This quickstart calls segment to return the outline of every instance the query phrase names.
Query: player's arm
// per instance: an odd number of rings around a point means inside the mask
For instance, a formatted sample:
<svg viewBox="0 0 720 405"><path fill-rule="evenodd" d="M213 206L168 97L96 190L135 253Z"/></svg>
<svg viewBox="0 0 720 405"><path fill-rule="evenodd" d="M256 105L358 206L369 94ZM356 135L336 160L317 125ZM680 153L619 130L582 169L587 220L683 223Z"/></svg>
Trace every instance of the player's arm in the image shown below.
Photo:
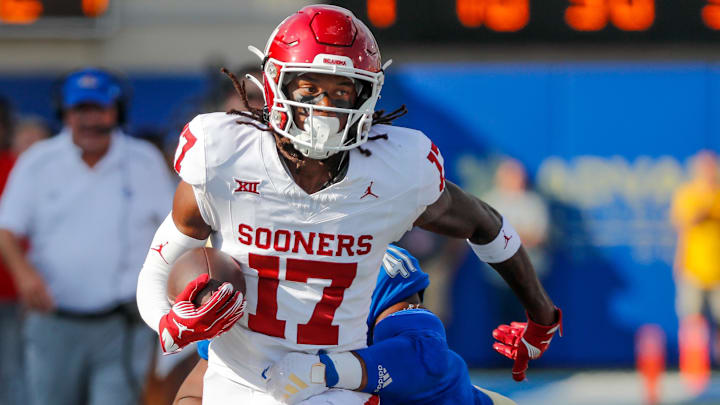
<svg viewBox="0 0 720 405"><path fill-rule="evenodd" d="M174 194L172 215L173 221L179 231L187 236L195 239L204 241L209 237L212 230L210 226L205 222L201 214L193 191L192 186L181 180Z"/></svg>
<svg viewBox="0 0 720 405"><path fill-rule="evenodd" d="M32 162L45 159L39 158L37 153L30 151L21 155L11 172L0 199L0 254L15 282L21 302L30 309L45 312L52 310L55 305L46 282L40 273L27 258L20 241L21 237L30 233L32 228L33 219L38 209L36 205L40 199L37 197L36 186L33 180L37 178L37 171Z"/></svg>
<svg viewBox="0 0 720 405"><path fill-rule="evenodd" d="M296 404L312 396L317 395L333 387L359 391L367 385L368 375L363 358L354 352L338 352L327 355L315 355L298 352L288 354L262 374L267 380L268 392L278 400L285 404ZM375 320L375 324L397 312L409 309L415 309L421 307L422 301L419 294L416 293L392 305L379 314ZM400 356L411 356L406 347L399 348ZM202 358L201 346L197 348Z"/></svg>
<svg viewBox="0 0 720 405"><path fill-rule="evenodd" d="M353 352L359 359L369 382L358 390L380 395L381 401L389 401L395 403L435 403L441 398L445 401L452 399L453 403L470 404L517 405L514 401L496 393L472 386L467 367L461 357L448 348L444 327L438 317L431 312L421 309L413 309L406 311L398 311L388 315L384 320L376 325L374 343L370 347ZM337 369L338 375L347 371Z"/></svg>
<svg viewBox="0 0 720 405"><path fill-rule="evenodd" d="M501 243L501 251L505 243L504 236L501 231L504 225L502 216L488 204L465 192L453 183L446 181L446 188L437 201L428 207L414 224L426 230L447 236L468 239L471 245L486 246L496 240ZM557 315L552 301L542 286L524 248L520 245L512 256L500 262L494 262L486 257L481 257L496 269L522 302L532 320L541 324L549 325L557 322ZM518 238L517 234L512 235L508 232L506 236Z"/></svg>
<svg viewBox="0 0 720 405"><path fill-rule="evenodd" d="M175 193L172 211L159 227L154 237L144 264L139 276L137 292L137 300L140 313L147 324L157 332L160 319L169 311L171 307L166 295L167 279L172 263L186 251L196 247L204 246L210 233L210 227L203 222L193 195L191 186L184 182L180 182Z"/></svg>
<svg viewBox="0 0 720 405"><path fill-rule="evenodd" d="M367 348L354 351L314 355L291 352L269 370L268 390L271 394L285 403L294 404L329 387L340 388L381 395L381 398L393 399L401 403L410 403L419 398L428 398L457 382L451 380L458 374L448 349L443 325L435 315L424 309L407 309L388 314L375 327L373 344ZM299 385L297 379L305 379Z"/></svg>
<svg viewBox="0 0 720 405"><path fill-rule="evenodd" d="M173 402L173 405L202 405L203 382L204 376L208 366L207 360L200 358L196 365L184 380L179 389Z"/></svg>
<svg viewBox="0 0 720 405"><path fill-rule="evenodd" d="M51 311L55 305L46 283L44 279L37 270L26 257L18 237L11 231L7 229L0 229L0 253L16 284L21 301L28 308L37 311L44 312Z"/></svg>
<svg viewBox="0 0 720 405"><path fill-rule="evenodd" d="M528 361L540 357L547 348L554 333L561 327L561 312L554 305L539 280L525 250L521 244L519 236L497 211L479 199L465 192L447 180L445 189L436 202L430 205L414 224L424 229L447 236L467 239L476 255L482 260L488 263L499 273L514 292L525 308L529 318L527 323L514 323L510 325L502 325L492 333L498 341L493 347L502 354L514 360L513 377L519 381L524 379Z"/></svg>
<svg viewBox="0 0 720 405"><path fill-rule="evenodd" d="M393 312L376 325L374 332L374 343L369 347L351 352L359 359L363 375L363 379L359 387L352 388L364 392L380 394L385 397L404 398L411 398L416 394L433 392L439 389L444 376L449 374L448 350L443 323L431 312L421 309L409 309L409 310ZM353 370L346 364L333 362L327 367L340 375ZM351 388L340 385L339 388Z"/></svg>
<svg viewBox="0 0 720 405"><path fill-rule="evenodd" d="M195 294L208 283L208 275L203 275L192 281L176 299L171 308L166 293L168 274L173 263L185 252L193 248L204 246L212 228L204 221L199 209L191 185L181 181L175 193L172 212L158 228L138 279L137 301L141 316L149 326L158 332L162 348L166 354L178 351L191 342L211 338L229 329L236 319L236 313L224 311L218 309L235 307L236 302L242 299L238 292L230 293L221 289L213 293L208 301L199 307L195 307L191 302Z"/></svg>

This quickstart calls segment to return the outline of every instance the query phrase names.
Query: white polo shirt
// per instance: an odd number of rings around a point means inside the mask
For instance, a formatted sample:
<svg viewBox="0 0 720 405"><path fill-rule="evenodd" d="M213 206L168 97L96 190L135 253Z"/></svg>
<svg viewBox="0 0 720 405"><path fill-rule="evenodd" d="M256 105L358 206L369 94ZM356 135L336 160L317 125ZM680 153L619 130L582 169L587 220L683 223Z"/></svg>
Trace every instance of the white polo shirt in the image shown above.
<svg viewBox="0 0 720 405"><path fill-rule="evenodd" d="M110 147L106 155L91 169L81 158L81 151L72 141L69 131L64 129L58 136L35 144L19 158L11 173L0 202L0 227L29 238L31 247L28 258L44 277L57 306L62 309L83 312L101 311L134 299L138 275L155 231L171 208L174 182L160 152L148 143L125 135L118 131L113 133Z"/></svg>

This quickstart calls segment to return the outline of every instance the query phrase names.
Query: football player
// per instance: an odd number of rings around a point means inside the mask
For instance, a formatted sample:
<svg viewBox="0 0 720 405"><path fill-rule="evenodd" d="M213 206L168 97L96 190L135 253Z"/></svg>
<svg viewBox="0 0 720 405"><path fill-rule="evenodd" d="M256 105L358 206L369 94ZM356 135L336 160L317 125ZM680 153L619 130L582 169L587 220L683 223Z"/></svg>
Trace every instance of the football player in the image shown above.
<svg viewBox="0 0 720 405"><path fill-rule="evenodd" d="M390 244L385 254L372 298L368 320L368 348L353 352L366 364L370 361L382 360L380 367L362 367L362 380L374 383L366 385L366 392L376 393L384 404L444 404L511 405L513 401L499 394L472 386L465 362L455 353L447 348L443 327L438 318L429 312L421 309L423 293L429 284L428 276L421 269L416 259L402 248ZM352 369L341 369L329 362L329 356L290 353L264 373L269 380L268 384L271 394L286 403L296 403L328 389L328 374L337 374L337 381L352 379L344 374L353 373ZM202 377L207 367L209 340L196 343L201 359L178 391L174 405L200 405L202 396ZM318 381L310 381L313 367L320 367ZM379 330L380 334L374 334L375 329Z"/></svg>
<svg viewBox="0 0 720 405"><path fill-rule="evenodd" d="M340 352L339 357L349 359L350 351L366 347L368 307L386 247L414 226L467 241L480 259L492 264L516 293L531 319L520 340L505 353L516 359L512 376L521 381L530 358L539 358L559 324L560 314L540 283L516 232L494 209L444 179L443 159L438 148L420 131L386 125L395 115L384 116L374 112L385 74L378 47L369 29L349 11L335 6L308 6L283 21L273 32L264 51L254 50L261 58L266 107L261 111L204 114L196 117L183 130L174 165L182 180L176 191L172 212L156 233L150 250L138 281L138 305L145 321L158 332L164 353L176 352L191 342L214 337L204 381L203 403L220 404L229 397L255 404L277 404L260 373L290 352ZM248 291L244 298L228 284L217 291L207 303L195 308L189 300L169 305L166 295L166 278L171 265L185 250L204 245L206 240L243 263ZM371 395L349 390L329 390L308 399L308 404L364 404ZM198 279L187 286L188 294L204 285ZM247 314L240 317L245 297Z"/></svg>

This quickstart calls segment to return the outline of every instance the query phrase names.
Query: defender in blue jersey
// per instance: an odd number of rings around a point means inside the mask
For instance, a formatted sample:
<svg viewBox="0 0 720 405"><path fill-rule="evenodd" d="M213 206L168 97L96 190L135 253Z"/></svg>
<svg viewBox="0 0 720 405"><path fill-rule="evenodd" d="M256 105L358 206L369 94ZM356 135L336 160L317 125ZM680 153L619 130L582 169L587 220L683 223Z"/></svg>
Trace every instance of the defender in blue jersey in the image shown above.
<svg viewBox="0 0 720 405"><path fill-rule="evenodd" d="M350 352L362 362L361 383L359 387L342 383L352 381L346 374L353 374L352 367L334 353L314 355L299 353L290 353L267 372L269 392L282 401L289 404L301 403L302 399L323 391L329 387L351 389L379 395L382 405L412 404L417 405L469 404L480 405L515 404L511 400L496 393L482 390L472 385L466 364L460 356L448 348L444 327L439 319L429 311L420 308L423 293L429 284L428 276L420 268L417 260L404 249L391 244L386 251L373 295L368 320L368 348ZM316 370L309 371L319 362L324 365L324 386L319 387L316 381L305 381L306 389L296 382L298 375L312 375ZM287 389L289 383L293 388Z"/></svg>
<svg viewBox="0 0 720 405"><path fill-rule="evenodd" d="M387 249L372 298L368 320L368 348L355 351L353 355L360 358L365 366L362 386L355 390L378 394L383 405L419 404L465 404L484 405L514 404L511 400L496 393L479 389L471 384L466 364L460 356L448 348L443 325L435 315L428 311L420 308L423 293L429 284L428 276L420 268L416 259L402 248L391 245ZM323 384L305 384L320 393L329 387L338 387L347 371L339 364L334 364L329 355L292 354L303 357L314 364L323 363L325 372ZM179 392L175 403L179 405L189 404L201 395L202 389L195 389L197 397L184 395L189 389L184 385ZM207 361L209 341L202 341L197 344L199 356ZM304 397L296 395L304 390L298 389L295 397L288 395L284 402L297 404ZM283 361L267 372L272 381ZM292 379L278 382L284 387L288 384L301 388Z"/></svg>

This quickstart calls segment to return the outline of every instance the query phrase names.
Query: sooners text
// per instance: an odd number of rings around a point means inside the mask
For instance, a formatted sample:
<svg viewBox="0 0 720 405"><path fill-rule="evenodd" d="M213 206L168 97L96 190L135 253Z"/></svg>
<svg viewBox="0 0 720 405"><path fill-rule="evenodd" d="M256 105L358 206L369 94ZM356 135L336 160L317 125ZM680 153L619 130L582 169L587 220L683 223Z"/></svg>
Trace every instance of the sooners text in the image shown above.
<svg viewBox="0 0 720 405"><path fill-rule="evenodd" d="M238 229L238 242L247 245L253 245L258 248L267 250L271 249L280 252L304 253L309 255L330 256L343 256L366 255L371 251L373 237L369 235L356 236L344 234L328 234L324 233L293 231L282 229L273 230L261 227L255 228L245 224L239 224Z"/></svg>

